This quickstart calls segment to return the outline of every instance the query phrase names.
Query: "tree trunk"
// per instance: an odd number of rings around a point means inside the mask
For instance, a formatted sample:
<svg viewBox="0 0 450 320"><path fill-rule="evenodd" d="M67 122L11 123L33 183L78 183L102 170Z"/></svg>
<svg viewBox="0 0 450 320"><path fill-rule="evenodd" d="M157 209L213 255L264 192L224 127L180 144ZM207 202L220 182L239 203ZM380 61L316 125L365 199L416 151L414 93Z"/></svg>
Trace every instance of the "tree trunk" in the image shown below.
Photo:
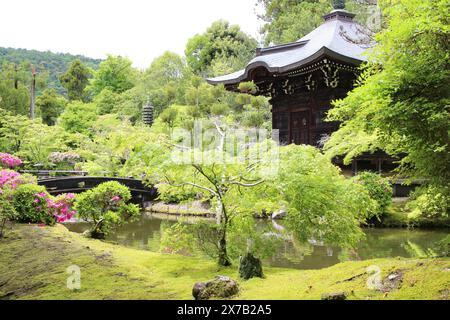
<svg viewBox="0 0 450 320"><path fill-rule="evenodd" d="M33 69L32 74L32 78L30 92L30 111L29 109L30 115L30 119L35 119L35 99L36 81L36 74L34 68Z"/></svg>
<svg viewBox="0 0 450 320"><path fill-rule="evenodd" d="M231 266L231 262L228 256L227 251L226 232L226 226L221 232L221 236L218 243L218 250L219 248L218 257L218 264L221 266Z"/></svg>
<svg viewBox="0 0 450 320"><path fill-rule="evenodd" d="M227 234L227 228L228 220L227 222L226 212L221 198L219 195L218 199L218 203L216 213L216 222L220 227L220 238L218 242L218 264L222 266L230 266L231 262L228 256L227 251L227 242L226 238Z"/></svg>

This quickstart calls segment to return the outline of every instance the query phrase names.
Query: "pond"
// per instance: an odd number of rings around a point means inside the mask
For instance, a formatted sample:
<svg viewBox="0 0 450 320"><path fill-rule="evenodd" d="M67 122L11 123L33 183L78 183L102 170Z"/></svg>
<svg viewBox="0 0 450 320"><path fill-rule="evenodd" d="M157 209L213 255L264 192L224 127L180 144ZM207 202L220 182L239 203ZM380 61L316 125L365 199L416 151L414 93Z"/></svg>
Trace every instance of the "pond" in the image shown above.
<svg viewBox="0 0 450 320"><path fill-rule="evenodd" d="M401 257L422 257L433 256L438 247L438 243L450 233L449 229L425 230L383 229L365 229L366 237L354 250L346 250L336 247L332 247L310 242L303 244L287 239L277 246L276 252L271 258L265 259L264 263L268 266L301 269L319 269L328 267L344 261L353 260L366 260L376 258ZM160 250L160 243L163 223L175 223L178 218L172 216L158 215L145 215L138 221L124 226L108 237L107 241L112 241L128 247L156 252ZM88 229L89 224L82 222L65 224L70 231L81 233ZM281 224L281 222L269 221L257 221L258 224Z"/></svg>

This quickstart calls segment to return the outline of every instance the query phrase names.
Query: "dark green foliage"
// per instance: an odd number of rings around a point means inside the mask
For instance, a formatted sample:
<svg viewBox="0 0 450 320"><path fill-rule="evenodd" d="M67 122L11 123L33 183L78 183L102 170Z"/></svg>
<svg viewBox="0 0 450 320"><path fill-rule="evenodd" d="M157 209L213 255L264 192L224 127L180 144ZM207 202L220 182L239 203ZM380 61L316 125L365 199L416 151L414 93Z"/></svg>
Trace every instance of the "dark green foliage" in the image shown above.
<svg viewBox="0 0 450 320"><path fill-rule="evenodd" d="M345 9L345 0L334 0L332 1L333 5L333 8L336 9Z"/></svg>
<svg viewBox="0 0 450 320"><path fill-rule="evenodd" d="M62 96L58 94L55 89L46 89L36 100L36 105L38 113L41 117L43 122L48 125L51 126L55 125L57 119L64 110L67 103L66 99Z"/></svg>
<svg viewBox="0 0 450 320"><path fill-rule="evenodd" d="M30 100L29 88L28 88L30 80L27 72L29 68L26 63L18 64L3 62L0 66L0 108L8 111L16 115L28 115Z"/></svg>
<svg viewBox="0 0 450 320"><path fill-rule="evenodd" d="M18 49L8 48L0 48L0 66L5 62L11 62L16 64L20 64L26 61L30 64L34 65L39 73L46 71L48 72L48 88L54 88L60 94L64 94L65 90L59 81L59 77L67 71L71 62L76 59L78 59L86 66L93 69L97 69L101 61L100 59L95 59L84 57L85 56L48 52L43 52L35 50Z"/></svg>
<svg viewBox="0 0 450 320"><path fill-rule="evenodd" d="M255 277L263 278L263 273L261 260L255 257L250 253L247 253L245 256L241 257L239 267L239 273L241 278L247 280L248 280Z"/></svg>
<svg viewBox="0 0 450 320"><path fill-rule="evenodd" d="M89 79L91 76L91 72L79 59L75 59L77 60L72 61L67 72L60 76L59 80L60 80L62 86L66 89L69 100L74 100L87 101L87 94L85 91L86 86L89 84Z"/></svg>

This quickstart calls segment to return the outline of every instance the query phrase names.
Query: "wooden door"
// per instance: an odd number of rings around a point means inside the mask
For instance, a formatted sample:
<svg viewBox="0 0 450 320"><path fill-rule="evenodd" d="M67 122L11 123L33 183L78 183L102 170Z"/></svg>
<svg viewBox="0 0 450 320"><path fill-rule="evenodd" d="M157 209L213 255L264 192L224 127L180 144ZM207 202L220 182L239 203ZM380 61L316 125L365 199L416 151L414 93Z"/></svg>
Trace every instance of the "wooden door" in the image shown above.
<svg viewBox="0 0 450 320"><path fill-rule="evenodd" d="M310 111L301 111L299 112L291 112L291 142L298 145L305 144L310 144L309 138L310 124Z"/></svg>

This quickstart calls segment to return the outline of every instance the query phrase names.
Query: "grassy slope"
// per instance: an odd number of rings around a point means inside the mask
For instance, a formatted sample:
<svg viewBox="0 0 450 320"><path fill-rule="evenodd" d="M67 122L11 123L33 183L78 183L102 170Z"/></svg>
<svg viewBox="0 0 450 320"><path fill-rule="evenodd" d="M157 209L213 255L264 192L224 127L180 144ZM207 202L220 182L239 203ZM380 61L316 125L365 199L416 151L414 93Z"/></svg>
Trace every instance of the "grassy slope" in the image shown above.
<svg viewBox="0 0 450 320"><path fill-rule="evenodd" d="M59 226L53 228L22 225L15 225L13 231L8 231L6 239L0 240L0 299L192 299L191 290L194 283L212 278L216 275L228 275L237 279L236 268L220 269L211 261L194 258L140 251L98 241L86 239ZM266 279L255 279L245 282L240 280L241 292L239 299L320 299L322 293L344 291L352 293L349 299L448 299L450 287L450 259L422 260L392 259L378 259L369 261L343 263L327 269L306 271L282 269L265 269ZM382 270L383 277L396 270L403 270L404 276L401 288L386 294L376 291L371 291L366 288L367 274L366 267L377 264ZM66 288L66 268L71 265L78 265L81 269L82 290L72 292ZM339 282L355 276L354 280Z"/></svg>

